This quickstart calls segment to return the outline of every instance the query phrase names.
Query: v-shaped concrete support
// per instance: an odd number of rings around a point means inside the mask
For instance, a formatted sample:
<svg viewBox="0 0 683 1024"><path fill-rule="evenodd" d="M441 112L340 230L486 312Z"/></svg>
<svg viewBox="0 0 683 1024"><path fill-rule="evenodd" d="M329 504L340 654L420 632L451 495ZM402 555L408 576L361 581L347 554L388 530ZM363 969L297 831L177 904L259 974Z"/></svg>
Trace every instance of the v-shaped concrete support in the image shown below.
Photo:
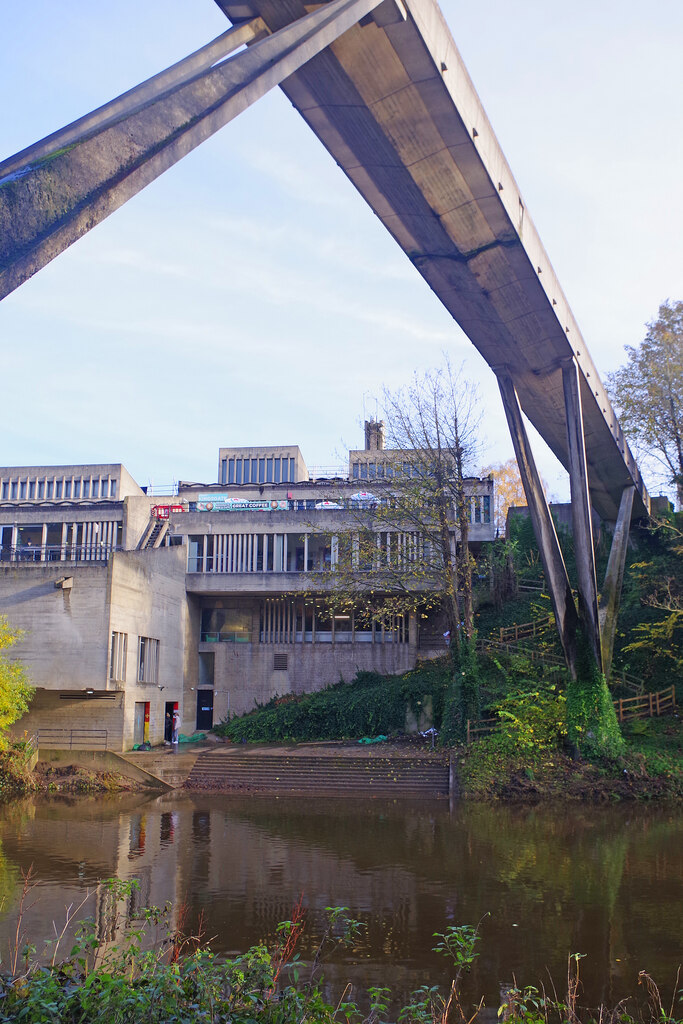
<svg viewBox="0 0 683 1024"><path fill-rule="evenodd" d="M566 661L571 674L576 679L576 643L577 613L564 561L550 511L537 469L522 416L521 408L515 387L511 378L504 373L498 375L498 382L520 473L545 574L549 589L557 626Z"/></svg>
<svg viewBox="0 0 683 1024"><path fill-rule="evenodd" d="M623 581L630 526L635 490L634 486L627 486L623 492L612 541L609 559L602 590L599 611L603 671L606 678L610 679L619 605Z"/></svg>
<svg viewBox="0 0 683 1024"><path fill-rule="evenodd" d="M382 0L333 0L213 67L218 58L263 33L261 19L228 32L201 51L141 86L0 165L0 300L167 169L374 10Z"/></svg>
<svg viewBox="0 0 683 1024"><path fill-rule="evenodd" d="M569 457L569 469L574 548L578 582L579 618L591 646L597 666L602 669L602 658L598 612L598 601L591 510L578 365L573 360L562 368Z"/></svg>

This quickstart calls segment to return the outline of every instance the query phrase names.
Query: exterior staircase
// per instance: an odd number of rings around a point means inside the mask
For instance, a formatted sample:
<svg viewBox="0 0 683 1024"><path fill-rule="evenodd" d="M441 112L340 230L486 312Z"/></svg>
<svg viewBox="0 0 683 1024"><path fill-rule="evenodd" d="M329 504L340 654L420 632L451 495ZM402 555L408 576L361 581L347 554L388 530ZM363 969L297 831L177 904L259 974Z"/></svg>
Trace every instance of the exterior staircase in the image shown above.
<svg viewBox="0 0 683 1024"><path fill-rule="evenodd" d="M169 526L167 521L158 519L152 516L138 544L138 550L160 547L168 531Z"/></svg>
<svg viewBox="0 0 683 1024"><path fill-rule="evenodd" d="M257 751L241 751L233 749L205 752L198 757L187 779L186 788L229 792L320 793L358 797L424 797L447 796L449 792L449 762L440 758L373 755L296 753Z"/></svg>

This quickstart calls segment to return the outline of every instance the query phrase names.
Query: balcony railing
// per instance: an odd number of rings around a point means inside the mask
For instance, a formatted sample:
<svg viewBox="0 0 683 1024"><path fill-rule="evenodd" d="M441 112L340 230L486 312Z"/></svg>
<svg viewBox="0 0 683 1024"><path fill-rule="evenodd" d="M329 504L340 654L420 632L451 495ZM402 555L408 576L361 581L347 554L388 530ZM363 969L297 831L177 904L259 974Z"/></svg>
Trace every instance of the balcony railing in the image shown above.
<svg viewBox="0 0 683 1024"><path fill-rule="evenodd" d="M252 636L251 632L223 632L217 631L207 632L203 631L200 635L201 643L216 643L220 642L237 643L252 643Z"/></svg>
<svg viewBox="0 0 683 1024"><path fill-rule="evenodd" d="M3 547L0 551L0 562L29 563L54 562L88 562L93 561L104 562L108 561L110 554L115 551L124 550L119 546L101 544L58 545L49 545L41 546L25 545L14 547Z"/></svg>

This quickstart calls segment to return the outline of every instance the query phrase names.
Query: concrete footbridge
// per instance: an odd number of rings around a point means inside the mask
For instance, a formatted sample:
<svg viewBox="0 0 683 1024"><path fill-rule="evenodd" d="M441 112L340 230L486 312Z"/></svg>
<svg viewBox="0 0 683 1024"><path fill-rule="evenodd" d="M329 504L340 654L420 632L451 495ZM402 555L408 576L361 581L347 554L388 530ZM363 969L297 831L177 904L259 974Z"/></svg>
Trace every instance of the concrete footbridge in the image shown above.
<svg viewBox="0 0 683 1024"><path fill-rule="evenodd" d="M336 0L308 5L298 0L215 0L233 25L223 35L173 67L0 164L0 299L110 213L275 85L279 85L497 375L567 658L572 668L577 613L589 635L597 662L609 670L613 626L631 517L649 512L649 496L575 320L436 0ZM522 410L570 474L580 594L577 611L527 436ZM618 526L600 610L590 527L591 507Z"/></svg>

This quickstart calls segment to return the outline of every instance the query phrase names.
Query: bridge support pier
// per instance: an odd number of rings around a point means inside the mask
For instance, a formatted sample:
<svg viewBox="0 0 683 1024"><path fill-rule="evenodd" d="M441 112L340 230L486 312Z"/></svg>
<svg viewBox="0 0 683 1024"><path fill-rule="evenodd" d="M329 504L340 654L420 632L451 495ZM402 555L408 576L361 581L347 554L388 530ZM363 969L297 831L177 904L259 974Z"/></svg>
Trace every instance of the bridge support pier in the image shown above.
<svg viewBox="0 0 683 1024"><path fill-rule="evenodd" d="M602 659L598 610L598 597L592 525L592 518L587 468L582 408L578 366L573 358L562 370L569 458L569 471L575 557L578 581L578 609L579 619L598 668L602 670Z"/></svg>
<svg viewBox="0 0 683 1024"><path fill-rule="evenodd" d="M94 226L271 89L281 83L376 8L383 0L331 0L269 36L260 17L230 30L197 53L89 115L0 164L0 299L6 296ZM224 59L234 48L254 40L249 48Z"/></svg>
<svg viewBox="0 0 683 1024"><path fill-rule="evenodd" d="M509 375L502 373L498 375L499 387L536 538L538 544L558 630L567 664L572 677L576 679L576 636L578 620L576 609L563 557L550 511L543 489L523 419L518 396L513 381Z"/></svg>
<svg viewBox="0 0 683 1024"><path fill-rule="evenodd" d="M623 491L602 592L598 599L590 497L588 482L578 368L573 360L562 369L567 426L574 543L578 578L578 613L555 528L531 448L515 386L508 373L498 372L498 383L550 595L565 659L572 678L577 679L577 629L581 626L596 665L609 682L620 597L623 581L630 523L636 487L627 485Z"/></svg>
<svg viewBox="0 0 683 1024"><path fill-rule="evenodd" d="M635 486L626 486L623 491L611 546L608 564L601 594L599 613L603 669L606 679L610 679L617 619L625 566L630 524L635 493Z"/></svg>

